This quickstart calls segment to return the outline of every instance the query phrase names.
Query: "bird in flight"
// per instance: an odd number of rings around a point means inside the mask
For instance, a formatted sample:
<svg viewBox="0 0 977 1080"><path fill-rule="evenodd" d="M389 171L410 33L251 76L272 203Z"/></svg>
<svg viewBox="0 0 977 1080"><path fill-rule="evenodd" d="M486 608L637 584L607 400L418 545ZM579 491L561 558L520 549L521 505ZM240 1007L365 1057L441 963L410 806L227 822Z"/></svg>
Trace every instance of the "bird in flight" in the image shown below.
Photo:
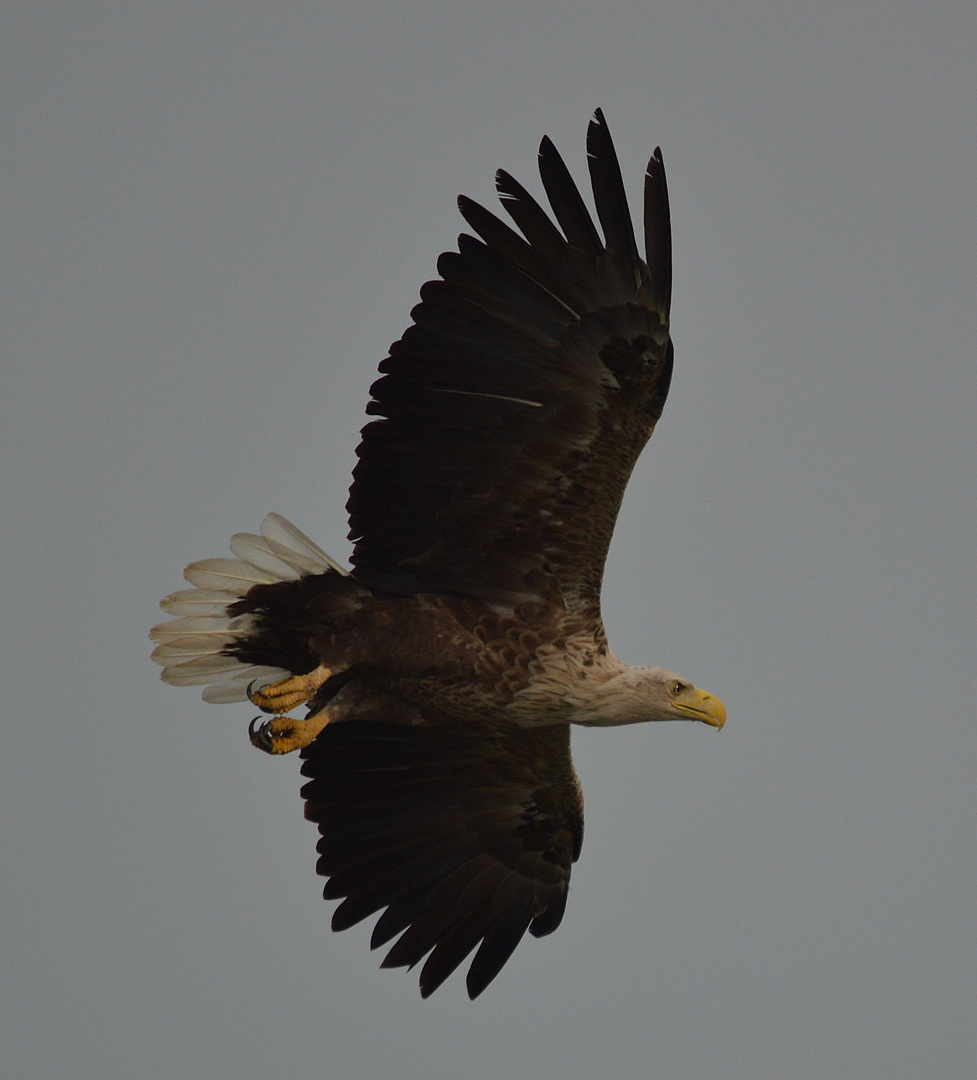
<svg viewBox="0 0 977 1080"><path fill-rule="evenodd" d="M184 573L191 587L161 601L171 618L151 631L164 682L204 686L204 701L249 701L270 718L249 728L252 744L271 755L300 751L306 817L319 825L318 863L338 931L380 912L370 945L391 945L382 967L420 967L420 991L427 998L474 951L466 981L473 999L495 978L527 931L538 937L556 930L564 914L572 864L580 854L583 830L582 793L570 756L570 728L690 719L721 729L726 715L722 702L672 670L622 663L609 648L599 608L603 568L625 485L665 406L673 364L669 327L671 244L668 196L660 149L649 160L644 183L644 261L638 252L617 157L600 110L587 128L587 156L599 231L555 146L544 137L537 162L552 216L507 172L497 172L496 190L516 229L463 196L458 208L473 232L437 260L439 279L424 284L409 328L390 349L372 389L347 507L353 548L348 571L278 514L267 515L259 534L236 534L230 544L234 557L193 562Z"/></svg>

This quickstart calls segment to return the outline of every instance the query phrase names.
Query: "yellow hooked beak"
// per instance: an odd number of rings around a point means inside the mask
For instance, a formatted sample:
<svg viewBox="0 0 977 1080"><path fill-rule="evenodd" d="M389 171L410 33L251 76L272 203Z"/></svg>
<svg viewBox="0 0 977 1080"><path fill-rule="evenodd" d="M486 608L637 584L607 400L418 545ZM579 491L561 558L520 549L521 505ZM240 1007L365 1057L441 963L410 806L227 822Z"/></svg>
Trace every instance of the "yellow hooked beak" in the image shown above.
<svg viewBox="0 0 977 1080"><path fill-rule="evenodd" d="M691 687L672 703L675 708L688 715L688 718L705 723L718 729L722 729L726 720L726 708L718 697L696 687Z"/></svg>

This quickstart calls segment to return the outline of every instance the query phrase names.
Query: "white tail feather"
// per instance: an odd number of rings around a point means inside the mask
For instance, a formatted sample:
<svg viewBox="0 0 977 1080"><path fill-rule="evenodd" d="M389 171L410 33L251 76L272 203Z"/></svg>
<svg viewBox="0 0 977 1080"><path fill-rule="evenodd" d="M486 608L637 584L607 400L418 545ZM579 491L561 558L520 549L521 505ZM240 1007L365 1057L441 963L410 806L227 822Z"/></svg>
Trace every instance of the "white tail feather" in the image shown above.
<svg viewBox="0 0 977 1080"><path fill-rule="evenodd" d="M347 576L348 571L339 564L289 521L277 513L268 513L260 526L262 535L273 552L302 574L313 574L322 573L326 568Z"/></svg>
<svg viewBox="0 0 977 1080"><path fill-rule="evenodd" d="M176 685L188 685L209 681L214 675L223 675L228 672L236 672L242 665L236 658L217 654L208 654L188 660L184 660L175 665L164 668L163 680Z"/></svg>
<svg viewBox="0 0 977 1080"><path fill-rule="evenodd" d="M230 544L231 551L243 562L277 580L297 580L301 575L295 568L272 551L263 537L245 533L239 533L232 536Z"/></svg>
<svg viewBox="0 0 977 1080"><path fill-rule="evenodd" d="M228 616L228 607L247 594L254 585L296 580L304 576L330 572L349 573L292 524L278 514L268 514L261 524L261 535L240 533L231 538L231 549L236 558L207 559L189 565L183 574L194 588L177 591L161 601L160 607L175 618L154 627L149 636L158 644L151 658L163 667L160 678L172 685L207 685L202 694L204 701L227 703L247 700L247 685L256 679L266 681L290 674L282 669L245 662L222 654L225 647L247 636L254 624L251 615Z"/></svg>
<svg viewBox="0 0 977 1080"><path fill-rule="evenodd" d="M275 577L249 563L237 559L221 558L213 558L193 563L186 567L183 575L191 584L203 589L221 591L237 597L243 596L254 584L270 584L276 581Z"/></svg>
<svg viewBox="0 0 977 1080"><path fill-rule="evenodd" d="M210 638L214 641L219 638L222 645L251 627L250 616L240 616L231 620L217 616L176 618L167 623L160 624L151 631L151 639L161 643L174 641L185 638L199 639L203 642Z"/></svg>
<svg viewBox="0 0 977 1080"><path fill-rule="evenodd" d="M174 593L162 600L159 605L163 610L175 616L196 617L224 616L228 602L228 593L216 590L190 589ZM154 631L161 628L157 626Z"/></svg>

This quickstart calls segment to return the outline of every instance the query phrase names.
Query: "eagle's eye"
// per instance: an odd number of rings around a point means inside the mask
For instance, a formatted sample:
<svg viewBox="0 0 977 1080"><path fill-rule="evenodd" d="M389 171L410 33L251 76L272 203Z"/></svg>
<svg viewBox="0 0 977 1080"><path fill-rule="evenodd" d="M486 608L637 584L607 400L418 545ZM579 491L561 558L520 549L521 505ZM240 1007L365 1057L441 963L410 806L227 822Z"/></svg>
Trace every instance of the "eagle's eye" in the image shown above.
<svg viewBox="0 0 977 1080"><path fill-rule="evenodd" d="M670 692L673 697L679 696L686 686L680 681L674 681L670 687Z"/></svg>

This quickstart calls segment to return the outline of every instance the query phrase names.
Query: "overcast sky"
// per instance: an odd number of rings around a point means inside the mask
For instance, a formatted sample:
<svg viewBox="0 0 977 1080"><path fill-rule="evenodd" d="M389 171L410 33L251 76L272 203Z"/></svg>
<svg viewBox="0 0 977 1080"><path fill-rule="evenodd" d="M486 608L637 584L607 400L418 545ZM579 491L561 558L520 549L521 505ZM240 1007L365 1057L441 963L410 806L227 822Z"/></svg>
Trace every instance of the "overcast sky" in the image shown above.
<svg viewBox="0 0 977 1080"><path fill-rule="evenodd" d="M970 1080L977 1074L977 651L975 643L977 500L977 6L954 3L584 2L56 3L5 4L0 23L0 381L0 658L4 696L0 766L0 1073L9 1078L299 1077L581 1080L631 1078ZM316 828L302 819L297 759L268 759L247 743L248 706L214 706L159 682L146 635L188 561L225 554L229 538L278 510L340 559L348 557L344 503L369 385L442 250L455 245L458 192L494 204L493 170L503 166L537 193L537 141L548 133L583 183L587 119L604 107L637 217L644 163L662 145L673 217L675 377L663 419L631 482L610 555L603 606L613 649L628 661L666 664L724 698L730 717L722 734L687 724L575 732L574 751L586 798L587 828L564 924L552 938L525 941L488 992L471 1004L457 975L425 1003L411 973L379 971L367 924L333 936L315 867Z"/></svg>

